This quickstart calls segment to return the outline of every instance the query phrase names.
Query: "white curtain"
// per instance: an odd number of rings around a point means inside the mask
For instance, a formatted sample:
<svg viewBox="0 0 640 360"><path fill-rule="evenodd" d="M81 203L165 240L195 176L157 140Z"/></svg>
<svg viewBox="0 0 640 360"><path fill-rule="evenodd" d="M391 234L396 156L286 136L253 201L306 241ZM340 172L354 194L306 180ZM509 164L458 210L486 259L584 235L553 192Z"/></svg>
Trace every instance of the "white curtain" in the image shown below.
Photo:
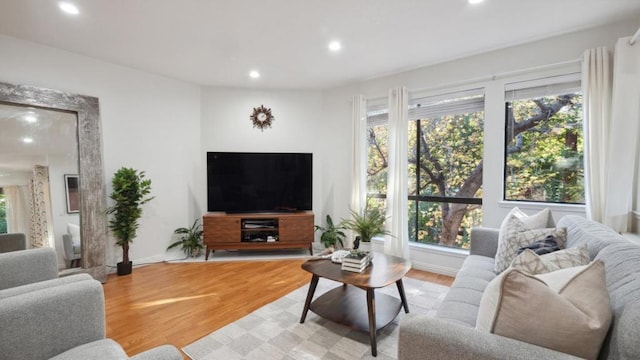
<svg viewBox="0 0 640 360"><path fill-rule="evenodd" d="M584 51L582 65L582 82L585 149L584 153L586 212L588 218L603 223L607 191L606 177L607 173L607 162L609 154L609 134L611 103L611 69L608 50L605 46Z"/></svg>
<svg viewBox="0 0 640 360"><path fill-rule="evenodd" d="M408 208L407 160L408 146L408 92L405 86L389 90L388 169L386 208L386 229L392 234L386 236L384 250L386 254L402 257L408 259L409 257L407 208Z"/></svg>
<svg viewBox="0 0 640 360"><path fill-rule="evenodd" d="M353 134L352 147L352 185L350 207L354 211L359 212L366 206L367 186L366 182L367 160L367 103L364 95L358 95L353 97L352 104L352 128ZM353 232L350 235L350 241L353 241Z"/></svg>
<svg viewBox="0 0 640 360"><path fill-rule="evenodd" d="M604 215L604 223L620 233L628 231L634 202L637 197L638 180L638 158L640 130L640 44L630 45L630 37L618 39L615 47L610 135L610 147L607 176L607 186L608 190L607 199Z"/></svg>
<svg viewBox="0 0 640 360"><path fill-rule="evenodd" d="M30 228L30 243L32 248L49 247L54 248L52 210L51 201L49 179L49 172L47 166L35 165L33 169L33 176L31 182L31 192L32 200Z"/></svg>
<svg viewBox="0 0 640 360"><path fill-rule="evenodd" d="M29 238L29 214L31 213L30 206L28 185L13 185L11 186L3 186L7 208L6 214L7 222L7 231L10 233L24 233L27 238Z"/></svg>

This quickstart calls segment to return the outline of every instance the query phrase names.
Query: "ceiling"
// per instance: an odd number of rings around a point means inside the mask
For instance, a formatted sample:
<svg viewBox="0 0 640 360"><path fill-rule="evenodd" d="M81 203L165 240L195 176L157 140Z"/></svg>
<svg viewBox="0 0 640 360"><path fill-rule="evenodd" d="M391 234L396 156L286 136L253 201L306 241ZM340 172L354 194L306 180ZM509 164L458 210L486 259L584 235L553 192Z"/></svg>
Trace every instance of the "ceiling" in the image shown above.
<svg viewBox="0 0 640 360"><path fill-rule="evenodd" d="M78 16L60 12L56 0L0 0L0 33L118 64L206 86L297 89L324 89L549 37L627 19L640 19L640 0L488 0L473 6L462 0L219 0L66 0L80 8ZM331 54L326 47L331 40L340 40L344 48ZM262 74L259 79L250 79L248 74L254 68Z"/></svg>

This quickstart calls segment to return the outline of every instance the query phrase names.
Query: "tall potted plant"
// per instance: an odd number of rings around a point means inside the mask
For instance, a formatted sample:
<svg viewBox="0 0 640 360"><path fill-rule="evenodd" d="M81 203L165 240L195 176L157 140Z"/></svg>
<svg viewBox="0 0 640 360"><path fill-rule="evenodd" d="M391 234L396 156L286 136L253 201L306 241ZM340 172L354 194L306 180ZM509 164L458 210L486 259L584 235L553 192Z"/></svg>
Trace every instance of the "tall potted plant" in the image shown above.
<svg viewBox="0 0 640 360"><path fill-rule="evenodd" d="M129 243L133 242L139 225L139 220L142 215L142 208L141 206L154 198L149 196L151 189L151 180L145 178L145 172L136 170L131 168L122 167L114 175L112 182L113 190L110 197L114 202L112 206L107 209L107 214L113 215L109 222L109 227L116 239L116 244L122 247L123 251L123 255L122 262L117 263L117 275L127 275L131 273L132 269L132 261L129 260Z"/></svg>
<svg viewBox="0 0 640 360"><path fill-rule="evenodd" d="M370 208L367 205L361 212L357 212L351 209L350 211L351 215L351 219L342 219L341 224L343 227L360 235L359 249L365 251L371 251L371 239L376 236L381 235L390 235L390 232L387 231L384 226L386 218L379 210Z"/></svg>

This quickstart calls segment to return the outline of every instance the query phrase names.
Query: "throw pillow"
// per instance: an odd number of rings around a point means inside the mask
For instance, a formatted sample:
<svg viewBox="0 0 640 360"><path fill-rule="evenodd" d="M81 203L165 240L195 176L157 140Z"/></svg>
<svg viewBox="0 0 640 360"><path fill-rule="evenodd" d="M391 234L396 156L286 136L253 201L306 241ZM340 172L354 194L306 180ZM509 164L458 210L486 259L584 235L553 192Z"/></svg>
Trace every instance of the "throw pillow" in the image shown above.
<svg viewBox="0 0 640 360"><path fill-rule="evenodd" d="M501 224L498 239L498 254L500 254L507 241L514 236L515 232L519 232L531 229L546 228L551 221L551 211L547 208L533 215L529 216L523 212L517 207L513 207L505 217ZM498 256L496 256L496 266L494 270L498 273L507 268L510 262L502 259ZM514 224L514 219L520 220L517 224Z"/></svg>
<svg viewBox="0 0 640 360"><path fill-rule="evenodd" d="M550 235L541 240L534 241L534 242L526 246L522 247L517 250L517 254L520 255L524 250L529 249L538 255L542 255L550 253L557 251L561 249L556 240L554 236Z"/></svg>
<svg viewBox="0 0 640 360"><path fill-rule="evenodd" d="M528 248L521 254L516 257L511 264L511 267L533 275L541 274L556 271L561 269L585 265L590 262L589 252L585 245L557 251L549 254L539 255Z"/></svg>
<svg viewBox="0 0 640 360"><path fill-rule="evenodd" d="M595 261L586 266L565 269L537 276L527 274L517 269L509 269L498 276L488 285L482 297L476 325L478 330L492 333L548 348L583 358L596 359L612 319L609 295L606 287L603 261Z"/></svg>
<svg viewBox="0 0 640 360"><path fill-rule="evenodd" d="M543 239L550 235L554 237L561 248L564 248L566 244L566 228L560 228L528 229L522 221L512 216L509 221L505 230L505 237L502 241L498 243L498 247L495 259L494 272L500 273L509 267L511 263L516 256L519 249L538 240Z"/></svg>

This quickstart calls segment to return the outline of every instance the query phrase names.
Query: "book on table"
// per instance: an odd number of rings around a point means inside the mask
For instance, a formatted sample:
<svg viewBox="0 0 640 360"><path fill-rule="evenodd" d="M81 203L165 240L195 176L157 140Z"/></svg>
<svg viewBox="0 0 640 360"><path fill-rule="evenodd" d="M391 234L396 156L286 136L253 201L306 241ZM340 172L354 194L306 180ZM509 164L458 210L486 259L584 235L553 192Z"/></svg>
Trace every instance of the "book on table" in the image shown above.
<svg viewBox="0 0 640 360"><path fill-rule="evenodd" d="M343 258L342 263L342 270L346 270L356 272L360 272L364 270L370 263L372 255L368 252L360 252L352 251Z"/></svg>
<svg viewBox="0 0 640 360"><path fill-rule="evenodd" d="M353 265L343 262L342 265L341 269L345 271L357 272L361 272L365 270L369 264L370 263L364 263L361 265Z"/></svg>

